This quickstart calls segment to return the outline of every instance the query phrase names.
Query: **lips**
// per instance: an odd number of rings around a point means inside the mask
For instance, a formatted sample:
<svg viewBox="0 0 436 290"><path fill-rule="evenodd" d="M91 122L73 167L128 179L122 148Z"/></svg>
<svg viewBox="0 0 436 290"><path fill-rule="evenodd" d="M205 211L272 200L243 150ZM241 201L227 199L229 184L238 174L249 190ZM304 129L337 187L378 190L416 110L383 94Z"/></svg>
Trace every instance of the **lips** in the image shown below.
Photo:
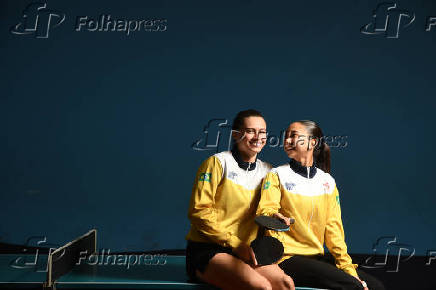
<svg viewBox="0 0 436 290"><path fill-rule="evenodd" d="M286 152L287 151L290 151L295 150L295 147L285 147Z"/></svg>
<svg viewBox="0 0 436 290"><path fill-rule="evenodd" d="M249 142L250 145L254 147L261 147L262 146L262 142L256 141L254 142Z"/></svg>

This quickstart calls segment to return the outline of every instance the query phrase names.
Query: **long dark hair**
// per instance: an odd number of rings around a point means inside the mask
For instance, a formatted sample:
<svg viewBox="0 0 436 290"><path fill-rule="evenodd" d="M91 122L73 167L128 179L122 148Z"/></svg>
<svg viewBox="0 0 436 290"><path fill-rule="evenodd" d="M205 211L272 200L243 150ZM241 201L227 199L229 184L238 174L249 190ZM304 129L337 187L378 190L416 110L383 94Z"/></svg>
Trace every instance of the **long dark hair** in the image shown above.
<svg viewBox="0 0 436 290"><path fill-rule="evenodd" d="M309 139L316 139L316 144L314 148L314 154L313 152L314 159L316 166L325 172L330 173L331 166L330 149L328 145L325 140L322 130L316 122L309 120L301 120L296 122L300 123L305 126L306 130L310 136L309 135Z"/></svg>

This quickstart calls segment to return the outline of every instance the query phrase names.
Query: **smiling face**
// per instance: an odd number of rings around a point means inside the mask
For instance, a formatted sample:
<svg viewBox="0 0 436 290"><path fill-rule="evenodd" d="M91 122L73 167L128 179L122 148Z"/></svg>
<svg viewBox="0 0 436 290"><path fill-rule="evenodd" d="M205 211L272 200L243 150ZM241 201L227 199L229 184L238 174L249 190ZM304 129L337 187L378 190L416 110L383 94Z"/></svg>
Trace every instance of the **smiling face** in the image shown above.
<svg viewBox="0 0 436 290"><path fill-rule="evenodd" d="M244 156L250 159L255 158L258 153L262 150L266 143L266 122L262 117L254 116L244 118L243 126L237 131L232 134L236 142L236 145L240 153ZM254 160L245 160L251 162Z"/></svg>
<svg viewBox="0 0 436 290"><path fill-rule="evenodd" d="M298 122L293 122L295 123L291 123L286 132L285 139L284 150L288 156L288 157L300 162L303 160L312 160L313 153L313 149L316 143L316 139L311 139L304 125Z"/></svg>

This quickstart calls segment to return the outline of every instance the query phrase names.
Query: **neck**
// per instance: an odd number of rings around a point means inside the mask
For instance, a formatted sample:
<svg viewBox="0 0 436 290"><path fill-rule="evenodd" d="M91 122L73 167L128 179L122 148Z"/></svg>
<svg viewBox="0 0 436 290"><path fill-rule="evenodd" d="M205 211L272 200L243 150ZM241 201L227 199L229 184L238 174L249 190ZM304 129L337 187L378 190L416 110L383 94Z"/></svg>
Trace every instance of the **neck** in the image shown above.
<svg viewBox="0 0 436 290"><path fill-rule="evenodd" d="M305 178L312 178L316 175L317 171L317 170L312 161L312 166L307 166L310 165L306 162L307 163L303 164L299 161L302 158L299 158L299 160L293 158L291 157L290 161L289 162L290 168L296 173L300 175Z"/></svg>
<svg viewBox="0 0 436 290"><path fill-rule="evenodd" d="M242 152L239 151L237 147L233 147L231 151L232 155L240 168L250 171L255 169L256 167L256 162L257 154L250 155L246 153Z"/></svg>
<svg viewBox="0 0 436 290"><path fill-rule="evenodd" d="M307 156L305 156L298 158L294 159L297 161L303 166L307 167L311 167L313 164L313 156L311 155Z"/></svg>
<svg viewBox="0 0 436 290"><path fill-rule="evenodd" d="M251 154L245 152L239 151L240 156L243 161L245 162L249 162L251 163L256 161L257 153Z"/></svg>

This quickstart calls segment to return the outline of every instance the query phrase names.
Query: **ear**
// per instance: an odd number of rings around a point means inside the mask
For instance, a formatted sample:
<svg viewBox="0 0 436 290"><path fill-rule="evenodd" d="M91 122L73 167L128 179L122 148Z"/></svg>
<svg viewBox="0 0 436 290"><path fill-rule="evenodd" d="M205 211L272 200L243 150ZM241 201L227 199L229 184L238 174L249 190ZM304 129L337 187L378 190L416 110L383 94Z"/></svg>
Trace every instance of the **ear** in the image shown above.
<svg viewBox="0 0 436 290"><path fill-rule="evenodd" d="M310 150L314 150L317 143L317 138L315 138L311 136L310 135L308 144L307 148L308 152Z"/></svg>
<svg viewBox="0 0 436 290"><path fill-rule="evenodd" d="M232 130L232 137L236 143L243 139L244 136L240 131L236 130Z"/></svg>

